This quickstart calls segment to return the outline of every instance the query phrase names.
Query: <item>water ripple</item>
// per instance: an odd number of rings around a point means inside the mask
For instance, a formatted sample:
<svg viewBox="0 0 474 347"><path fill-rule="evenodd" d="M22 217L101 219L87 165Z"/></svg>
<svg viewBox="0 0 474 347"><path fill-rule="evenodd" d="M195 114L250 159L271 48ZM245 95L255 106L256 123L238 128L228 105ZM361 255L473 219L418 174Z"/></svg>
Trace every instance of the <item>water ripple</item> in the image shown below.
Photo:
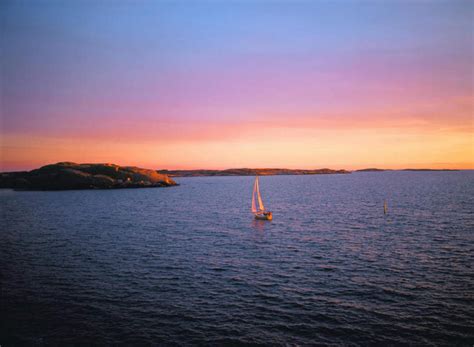
<svg viewBox="0 0 474 347"><path fill-rule="evenodd" d="M252 177L182 178L176 188L109 191L33 192L0 191L1 230L0 273L1 286L0 345L112 344L215 345L460 345L471 346L474 342L473 276L474 250L474 172L386 172L320 176L283 176L262 178L261 187L266 203L274 211L274 222L254 221L248 211ZM382 202L389 200L389 215L383 215Z"/></svg>

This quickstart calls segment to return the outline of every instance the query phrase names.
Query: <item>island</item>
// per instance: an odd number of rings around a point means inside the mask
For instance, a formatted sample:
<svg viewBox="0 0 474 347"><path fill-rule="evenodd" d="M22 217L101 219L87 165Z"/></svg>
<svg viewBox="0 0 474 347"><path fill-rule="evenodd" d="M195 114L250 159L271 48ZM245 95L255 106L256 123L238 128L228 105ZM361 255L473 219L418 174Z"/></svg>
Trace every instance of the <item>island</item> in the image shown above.
<svg viewBox="0 0 474 347"><path fill-rule="evenodd" d="M128 166L121 166L113 164L79 164L71 162L61 162L55 164L47 165L31 171L0 173L0 188L11 188L17 190L61 190L84 189L104 189L127 188L158 187L168 187L177 185L177 183L167 175L158 173L154 170Z"/></svg>
<svg viewBox="0 0 474 347"><path fill-rule="evenodd" d="M257 168L253 169L249 168L232 168L234 169L216 170L159 170L159 174L165 174L171 177L186 177L209 176L256 176L285 175L306 175L329 174L349 174L351 171L341 170L334 170L326 168L320 169L295 169L273 168Z"/></svg>

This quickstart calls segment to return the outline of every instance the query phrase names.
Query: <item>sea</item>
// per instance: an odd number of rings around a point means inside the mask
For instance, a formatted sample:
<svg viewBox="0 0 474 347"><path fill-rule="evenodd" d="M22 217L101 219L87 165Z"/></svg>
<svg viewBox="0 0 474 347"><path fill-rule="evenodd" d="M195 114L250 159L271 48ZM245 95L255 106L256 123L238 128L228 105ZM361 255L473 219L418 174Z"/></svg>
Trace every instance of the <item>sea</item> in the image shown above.
<svg viewBox="0 0 474 347"><path fill-rule="evenodd" d="M288 176L265 176L260 178L260 187L265 207L273 212L273 221L256 221L250 211L254 177L200 177L176 178L179 186L167 188L65 191L24 191L0 190L0 346L31 345L262 345L301 346L318 345L351 346L394 345L473 346L474 339L474 171L432 172L387 171L326 175Z"/></svg>

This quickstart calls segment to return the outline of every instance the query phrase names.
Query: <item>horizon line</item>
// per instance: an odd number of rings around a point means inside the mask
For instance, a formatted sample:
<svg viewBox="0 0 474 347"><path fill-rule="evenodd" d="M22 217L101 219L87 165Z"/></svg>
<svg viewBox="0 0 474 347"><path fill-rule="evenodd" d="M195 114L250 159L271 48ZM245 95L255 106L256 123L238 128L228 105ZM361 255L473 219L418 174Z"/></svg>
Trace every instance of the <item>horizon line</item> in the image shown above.
<svg viewBox="0 0 474 347"><path fill-rule="evenodd" d="M145 165L125 165L108 162L85 162L79 163L71 161L58 161L58 162L46 164L33 168L0 170L0 173L8 173L30 171L38 169L44 166L67 162L79 164L101 164L116 165L126 167L138 167L158 171L216 171L239 170L295 170L293 171L302 170L327 170L355 172L355 171L368 170L398 171L415 170L420 171L424 170L439 171L473 171L474 168L457 167L453 168L448 166L444 167L434 167L426 166L414 167L409 165L399 168L387 168L379 166L365 166L357 168L349 169L338 166L332 167L324 166L309 168L300 168L302 167L294 168L281 166L267 167L251 167L247 166L220 168L201 168L203 167L195 168L150 168Z"/></svg>

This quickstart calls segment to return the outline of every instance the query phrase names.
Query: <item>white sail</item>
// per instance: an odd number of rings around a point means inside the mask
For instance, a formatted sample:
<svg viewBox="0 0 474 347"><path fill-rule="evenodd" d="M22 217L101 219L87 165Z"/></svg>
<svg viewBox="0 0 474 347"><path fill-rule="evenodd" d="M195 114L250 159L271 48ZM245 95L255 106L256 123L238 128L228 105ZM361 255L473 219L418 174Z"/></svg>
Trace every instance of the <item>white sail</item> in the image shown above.
<svg viewBox="0 0 474 347"><path fill-rule="evenodd" d="M258 175L255 180L252 195L252 212L256 214L259 213L263 212L265 210L264 206L259 189L259 184ZM258 203L258 210L257 207L257 201Z"/></svg>
<svg viewBox="0 0 474 347"><path fill-rule="evenodd" d="M252 195L252 211L253 213L257 213L257 211L255 197L257 189L257 178L254 183L254 185Z"/></svg>
<svg viewBox="0 0 474 347"><path fill-rule="evenodd" d="M258 175L256 180L257 186L257 193L258 199L259 211L263 211L265 210L261 196L259 188Z"/></svg>

